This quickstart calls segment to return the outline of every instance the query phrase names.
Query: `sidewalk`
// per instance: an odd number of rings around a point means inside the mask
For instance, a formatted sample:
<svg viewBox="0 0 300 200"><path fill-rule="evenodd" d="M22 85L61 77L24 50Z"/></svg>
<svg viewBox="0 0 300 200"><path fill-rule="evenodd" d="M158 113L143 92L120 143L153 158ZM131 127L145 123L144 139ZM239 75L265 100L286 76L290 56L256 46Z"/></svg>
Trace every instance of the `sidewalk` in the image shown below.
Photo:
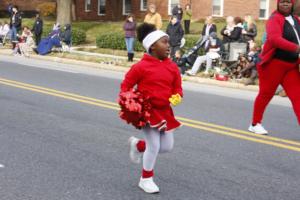
<svg viewBox="0 0 300 200"><path fill-rule="evenodd" d="M44 60L62 63L69 64L79 65L82 66L108 70L115 71L124 72L124 73L128 71L129 67L120 66L110 63L100 63L83 61L72 59L59 57L59 52L57 57L51 56L44 56L32 54L30 56L28 59L33 59ZM252 85L246 86L240 83L233 82L227 81L220 81L212 79L207 78L197 77L184 76L184 81L192 82L201 84L212 85L222 87L232 88L245 90L258 91L258 86L256 85ZM127 60L127 57L120 56L116 56L105 54L94 53L75 50L76 49L72 49L70 53L73 55L81 55L94 57L101 58L107 58L115 60L123 60L123 61ZM12 49L0 48L0 54L13 56L12 53Z"/></svg>

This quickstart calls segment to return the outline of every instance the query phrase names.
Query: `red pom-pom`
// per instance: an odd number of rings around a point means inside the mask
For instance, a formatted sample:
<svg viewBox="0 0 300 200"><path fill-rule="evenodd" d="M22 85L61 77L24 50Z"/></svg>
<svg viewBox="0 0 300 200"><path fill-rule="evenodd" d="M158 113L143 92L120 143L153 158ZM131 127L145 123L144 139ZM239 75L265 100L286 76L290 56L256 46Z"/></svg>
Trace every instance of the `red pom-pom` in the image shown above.
<svg viewBox="0 0 300 200"><path fill-rule="evenodd" d="M140 129L146 125L150 118L150 114L151 106L150 102L149 97L147 97L138 91L137 91L133 89L132 90L125 92L120 92L118 102L121 108L121 110L119 113L120 118L124 120L129 124L131 124L138 129Z"/></svg>

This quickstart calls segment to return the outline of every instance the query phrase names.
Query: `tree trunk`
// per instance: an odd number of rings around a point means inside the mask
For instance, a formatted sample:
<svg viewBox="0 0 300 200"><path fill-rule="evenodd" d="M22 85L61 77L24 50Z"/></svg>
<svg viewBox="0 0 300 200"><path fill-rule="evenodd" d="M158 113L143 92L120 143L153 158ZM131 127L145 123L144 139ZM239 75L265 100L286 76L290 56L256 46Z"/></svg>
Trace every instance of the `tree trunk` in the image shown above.
<svg viewBox="0 0 300 200"><path fill-rule="evenodd" d="M61 24L63 26L67 24L71 24L72 19L71 21L72 5L72 0L57 0L57 22Z"/></svg>
<svg viewBox="0 0 300 200"><path fill-rule="evenodd" d="M72 3L72 21L76 21L77 20L76 13L76 0L73 0Z"/></svg>

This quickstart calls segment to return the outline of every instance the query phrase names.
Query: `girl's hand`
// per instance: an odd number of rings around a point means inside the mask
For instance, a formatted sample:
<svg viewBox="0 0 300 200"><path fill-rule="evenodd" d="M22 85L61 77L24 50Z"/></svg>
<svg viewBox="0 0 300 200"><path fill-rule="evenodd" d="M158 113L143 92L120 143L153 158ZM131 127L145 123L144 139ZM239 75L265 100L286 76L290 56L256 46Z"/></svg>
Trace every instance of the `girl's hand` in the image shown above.
<svg viewBox="0 0 300 200"><path fill-rule="evenodd" d="M170 103L174 106L176 106L181 103L182 99L182 98L178 93L174 95L172 95L169 99Z"/></svg>

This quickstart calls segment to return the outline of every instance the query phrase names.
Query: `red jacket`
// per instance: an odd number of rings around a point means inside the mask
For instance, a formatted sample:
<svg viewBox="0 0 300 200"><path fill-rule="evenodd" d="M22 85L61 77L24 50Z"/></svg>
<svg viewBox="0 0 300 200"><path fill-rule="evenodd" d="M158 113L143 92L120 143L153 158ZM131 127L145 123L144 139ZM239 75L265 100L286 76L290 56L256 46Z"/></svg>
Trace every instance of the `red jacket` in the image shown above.
<svg viewBox="0 0 300 200"><path fill-rule="evenodd" d="M283 29L285 21L285 16L281 14L277 11L275 11L270 17L266 25L267 39L264 45L263 50L260 56L261 62L258 64L263 65L265 64L272 59L274 55L277 48L282 49L287 51L296 52L298 45L287 40L282 37L283 33ZM294 16L297 20L299 22L298 16Z"/></svg>
<svg viewBox="0 0 300 200"><path fill-rule="evenodd" d="M143 58L139 62L132 66L130 70L126 74L125 78L121 84L121 92L127 91L131 89L137 84L137 89L145 95L150 97L150 101L153 108L151 112L150 122L149 122L152 127L157 127L162 130L163 128L167 131L178 127L180 124L174 117L172 109L170 105L169 99L171 95L179 93L182 97L183 95L181 83L181 78L179 70L176 64L169 59L166 59L162 61L148 54L144 54Z"/></svg>

